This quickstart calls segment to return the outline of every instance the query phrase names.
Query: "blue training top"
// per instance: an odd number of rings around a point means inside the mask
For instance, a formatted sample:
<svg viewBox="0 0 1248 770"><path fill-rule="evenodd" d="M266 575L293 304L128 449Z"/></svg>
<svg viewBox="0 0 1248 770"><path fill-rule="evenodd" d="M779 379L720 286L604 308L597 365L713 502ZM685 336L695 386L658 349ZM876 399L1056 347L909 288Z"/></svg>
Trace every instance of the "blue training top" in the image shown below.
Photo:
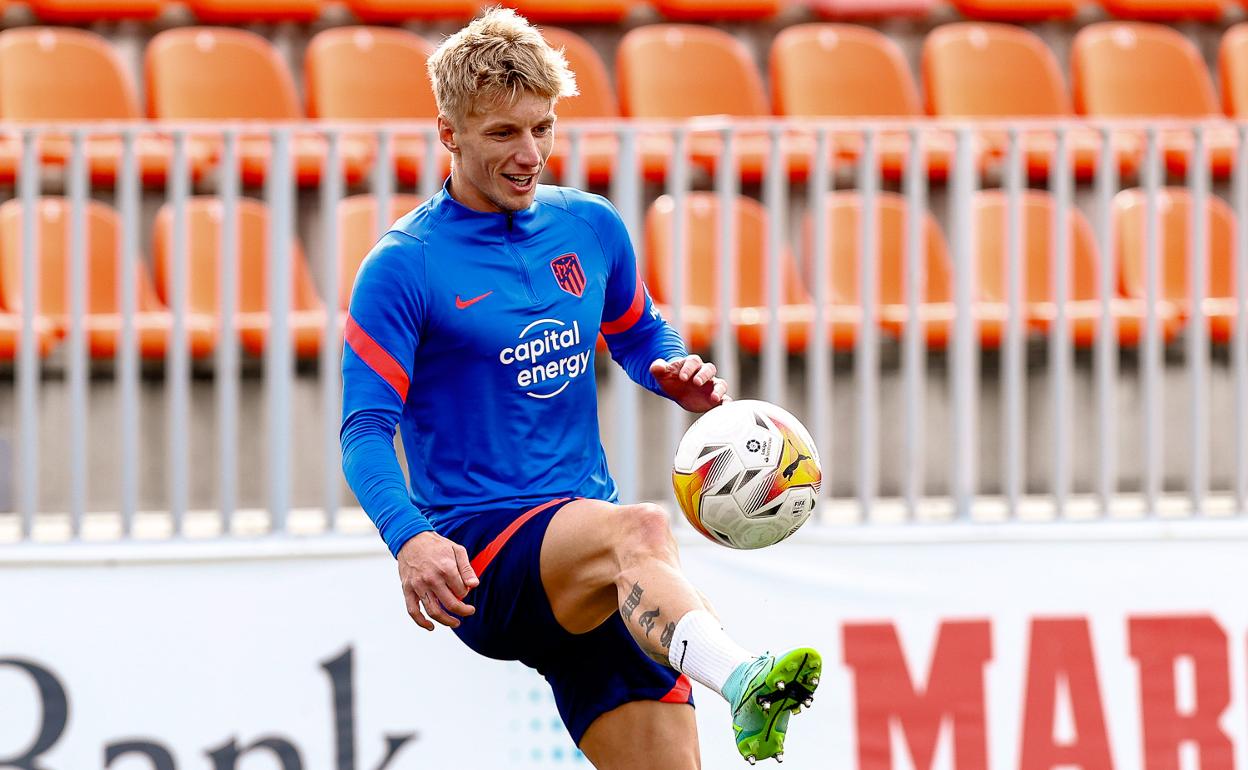
<svg viewBox="0 0 1248 770"><path fill-rule="evenodd" d="M343 356L343 419L340 436L345 477L394 555L410 537L434 528L432 524L503 506L526 507L557 497L574 496L617 501L617 488L608 471L599 434L594 359L597 334L602 331L613 357L634 381L663 396L648 367L652 361L686 355L680 336L660 316L641 280L628 233L614 208L604 198L568 188L541 185L530 208L509 214L477 212L452 199L447 187L395 223L363 261L351 297ZM396 424L400 426L411 482L410 495L392 444Z"/></svg>

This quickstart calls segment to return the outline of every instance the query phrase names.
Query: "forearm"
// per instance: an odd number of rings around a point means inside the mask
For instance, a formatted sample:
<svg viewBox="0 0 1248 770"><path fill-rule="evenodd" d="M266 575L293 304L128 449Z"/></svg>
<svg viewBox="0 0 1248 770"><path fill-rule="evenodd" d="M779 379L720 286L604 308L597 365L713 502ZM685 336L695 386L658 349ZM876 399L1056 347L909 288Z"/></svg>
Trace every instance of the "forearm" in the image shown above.
<svg viewBox="0 0 1248 770"><path fill-rule="evenodd" d="M343 426L341 436L343 472L358 501L375 525L392 554L396 555L405 542L419 533L432 530L432 526L418 508L413 504L393 446L393 429L385 426L383 420L361 413L357 413L350 416Z"/></svg>
<svg viewBox="0 0 1248 770"><path fill-rule="evenodd" d="M613 335L608 340L613 359L623 368L632 380L660 396L668 397L650 372L650 364L657 359L669 360L687 355L687 350L678 333L665 320L659 319L646 324L639 324L623 334Z"/></svg>

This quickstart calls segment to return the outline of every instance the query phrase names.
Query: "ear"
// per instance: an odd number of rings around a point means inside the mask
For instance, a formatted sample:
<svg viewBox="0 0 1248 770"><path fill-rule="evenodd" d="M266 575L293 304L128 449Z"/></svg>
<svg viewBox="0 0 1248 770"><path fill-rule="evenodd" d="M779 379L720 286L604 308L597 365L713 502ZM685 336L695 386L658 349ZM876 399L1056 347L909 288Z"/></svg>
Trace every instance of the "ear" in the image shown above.
<svg viewBox="0 0 1248 770"><path fill-rule="evenodd" d="M455 135L455 129L449 120L445 115L440 113L437 117L438 136L440 141L446 149L454 155L457 155L459 150Z"/></svg>

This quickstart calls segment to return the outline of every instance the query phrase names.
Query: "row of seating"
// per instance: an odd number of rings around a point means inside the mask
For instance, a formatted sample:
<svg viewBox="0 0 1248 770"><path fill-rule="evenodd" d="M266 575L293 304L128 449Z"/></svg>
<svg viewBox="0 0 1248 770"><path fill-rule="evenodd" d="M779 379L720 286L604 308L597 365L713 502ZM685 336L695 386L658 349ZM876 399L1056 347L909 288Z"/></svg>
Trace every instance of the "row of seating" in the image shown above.
<svg viewBox="0 0 1248 770"><path fill-rule="evenodd" d="M809 24L791 26L776 35L769 53L770 103L756 67L740 42L715 29L656 25L631 31L621 41L616 66L622 115L651 118L720 114L748 117L775 115L806 118L933 117L971 120L1172 118L1205 120L1248 116L1248 23L1234 26L1223 35L1220 54L1222 103L1198 48L1173 27L1145 22L1103 22L1083 27L1072 40L1069 90L1055 55L1037 35L1024 28L1006 24L963 22L937 26L925 39L922 52L923 97L898 45L873 29L851 25ZM1068 161L1079 179L1091 178L1095 171L1102 142L1096 131L1076 128L1067 135ZM1022 138L1024 162L1033 179L1047 176L1056 143L1050 131L1029 131ZM1144 150L1142 131L1116 131L1111 149L1121 175L1130 176L1138 172ZM1208 159L1215 175L1229 175L1237 142L1233 128L1225 126L1207 132ZM883 170L890 177L900 176L910 152L906 134L886 131L876 144ZM744 178L757 178L765 172L767 136L746 136L739 144L738 164ZM925 138L924 154L930 176L946 177L954 151L952 136L935 133ZM1169 169L1185 174L1193 147L1189 132L1171 131L1163 134L1162 151ZM790 177L805 177L811 157L809 136L790 132L786 157ZM1000 164L1007 145L1004 131L981 132L979 163L982 170ZM718 155L718 143L708 137L694 143L693 157L711 168ZM839 158L854 162L860 142L854 136L838 138Z"/></svg>
<svg viewBox="0 0 1248 770"><path fill-rule="evenodd" d="M1248 115L1248 22L1225 32L1220 55L1222 101L1194 43L1171 27L1141 22L1105 22L1084 27L1074 38L1071 63L1073 89L1067 89L1055 56L1037 35L1018 26L969 22L943 25L929 34L922 49L924 100L896 42L867 27L821 23L794 25L776 35L769 54L770 96L745 44L719 29L693 25L649 25L632 30L622 38L615 63L618 91L597 51L579 35L556 27L544 31L553 44L565 49L582 93L558 105L561 119L671 118L717 115L756 119L771 116L855 118L1007 118L1242 117ZM307 49L304 70L306 109L300 104L293 75L270 42L246 30L212 27L173 29L158 34L146 49L147 110L140 109L134 81L106 39L82 30L42 27L0 32L0 121L183 120L428 120L437 113L424 65L433 44L406 30L375 27L337 27L315 35ZM297 134L293 142L294 173L301 184L317 184L321 178L326 144L322 136ZM580 147L590 184L608 181L619 153L614 136L592 135ZM167 137L144 136L136 147L142 178L152 185L165 184L172 151ZM376 154L374 139L350 134L341 144L342 171L349 184L366 179ZM114 183L122 147L116 137L92 137L87 148L91 178L98 184ZM766 171L769 137L755 131L736 141L737 166L743 179L756 182ZM243 184L261 184L272 162L268 137L248 135L239 144ZM410 135L394 143L395 172L401 184L415 185L426 157L425 141ZM1069 134L1069 159L1078 178L1090 178L1096 169L1101 139L1090 129ZM1055 145L1051 132L1031 132L1023 138L1026 166L1035 179L1047 176ZM883 174L898 178L906 165L909 139L901 132L883 133L876 146ZM641 163L647 179L664 178L673 148L669 136L647 136L641 144ZM787 170L796 181L809 175L814 144L809 133L789 132L784 147ZM1229 174L1237 143L1233 128L1208 131L1209 162L1215 175ZM952 136L934 132L925 139L924 154L930 177L945 178L954 152ZM1144 151L1140 132L1121 131L1114 138L1113 151L1121 175L1136 174ZM203 179L220 159L220 140L203 136L188 142L191 175ZM688 149L693 163L712 174L720 156L720 139L714 133L694 135ZM1191 153L1191 136L1169 131L1162 142L1166 162L1175 173L1185 173ZM1000 164L1006 145L1002 132L986 132L978 154L981 170ZM19 143L11 136L0 144L0 182L14 180ZM70 156L67 138L50 137L39 148L44 162L62 166ZM834 136L835 162L854 163L862 146L857 135ZM557 145L550 169L558 177L566 169L569 146L564 135ZM444 175L450 156L435 147Z"/></svg>
<svg viewBox="0 0 1248 770"><path fill-rule="evenodd" d="M130 19L150 21L162 15L170 7L181 4L202 23L238 24L288 21L302 23L317 21L336 0L22 0L6 0L6 5L26 5L40 21L56 23L84 23ZM647 6L668 19L699 22L770 19L788 10L792 4L781 0L507 0L506 5L513 7L535 22L569 24L622 22L639 7ZM1100 5L1106 12L1120 18L1171 21L1186 19L1218 21L1236 5L1232 0L1090 0L951 0L953 7L970 19L1024 21L1073 18L1090 6ZM355 17L364 23L396 23L417 20L469 19L484 7L482 0L340 0ZM808 0L803 4L820 17L833 19L860 18L925 17L944 5L936 0Z"/></svg>
<svg viewBox="0 0 1248 770"><path fill-rule="evenodd" d="M675 200L663 195L650 206L645 223L647 282L653 296L695 349L708 349L717 329L719 198L715 193L695 192L685 195L684 296L676 303L672 283L678 251L672 237ZM189 287L186 324L191 355L209 356L219 342L219 261L221 257L222 203L216 197L193 197L186 210ZM826 292L829 340L835 349L853 348L862 320L859 285L861 196L852 190L830 194L825 215L829 227ZM1007 318L1008 197L1000 191L981 191L974 196L976 283L973 311L981 345L995 348L1003 339ZM87 291L85 329L92 357L114 357L120 337L118 216L107 204L91 202L86 213ZM734 210L737 239L732 257L736 300L730 318L744 350L758 353L766 343L768 216L754 199L738 197ZM1146 272L1144 228L1147 205L1143 190L1120 191L1114 202L1116 293L1111 305L1120 345L1137 345L1145 323ZM266 292L269 257L268 214L262 201L242 199L238 208L238 313L235 324L244 350L259 356L265 350L270 322ZM38 204L40 352L46 355L69 328L70 211L65 198L45 197ZM1190 313L1188 273L1192 202L1186 188L1165 188L1158 193L1160 276L1159 328L1167 341L1175 336ZM1054 203L1046 192L1027 191L1021 201L1023 305L1019 315L1030 331L1046 331L1056 318L1052 281ZM890 334L901 336L910 320L906 305L908 214L904 197L882 192L876 206L878 296L874 303L879 325ZM172 211L167 205L157 213L152 242L154 271L137 259L136 324L141 356L163 358L171 334ZM1207 300L1202 305L1213 341L1229 341L1235 317L1235 217L1223 200L1210 196L1206 209L1208 228ZM1098 250L1088 220L1077 208L1069 209L1069 291L1065 311L1076 346L1093 345L1100 321ZM951 337L954 319L952 266L944 234L930 213L924 213L922 266L926 277L918 320L928 347L943 348ZM14 200L0 206L0 359L14 356L21 305L21 202ZM338 210L339 238L334 255L340 290L332 301L345 312L357 268L376 238L378 215L376 199L364 194L342 200ZM297 240L292 249L290 333L296 356L318 355L327 315ZM802 270L787 249L780 259L782 329L787 350L797 353L807 349L814 314L809 265ZM413 196L395 196L390 214L394 219L419 203ZM804 254L814 252L810 217L803 226Z"/></svg>
<svg viewBox="0 0 1248 770"><path fill-rule="evenodd" d="M976 273L972 312L979 343L988 349L1001 345L1008 321L1008 197L1000 190L976 192L973 201ZM857 191L830 193L825 216L829 227L826 286L828 339L835 349L853 349L863 316L859 295L860 224L864 206ZM680 326L693 348L710 347L717 325L719 203L716 193L692 193L685 197L686 272ZM1147 200L1143 189L1122 190L1113 202L1115 296L1109 301L1120 346L1136 346L1145 332L1147 286L1145 224ZM1191 314L1189 274L1192 201L1187 188L1162 188L1157 197L1159 275L1156 311L1162 339L1173 340ZM765 209L751 198L739 197L735 207L737 246L735 253L736 302L732 314L740 344L746 351L759 352L766 340L768 218ZM1057 317L1053 288L1055 202L1046 192L1028 189L1020 202L1023 304L1019 315L1028 332L1046 333ZM907 308L908 210L904 196L885 192L877 197L875 267L879 288L874 307L878 325L893 337L901 337L912 320ZM1102 311L1098 290L1101 256L1087 217L1074 206L1068 210L1069 287L1064 308L1072 340L1078 348L1095 345ZM1201 307L1213 342L1223 344L1231 339L1235 313L1234 246L1236 219L1224 200L1210 196L1206 206L1208 240L1207 287ZM919 294L918 324L928 348L944 348L952 338L955 315L952 263L946 238L931 212L925 212L922 227L924 252L919 258L927 282ZM800 269L787 248L781 259L780 317L785 347L794 354L806 350L813 327L813 271L809 263ZM646 219L647 282L657 303L670 305L675 245L671 237L675 201L663 195L651 206ZM814 253L812 225L808 217L802 227L803 253Z"/></svg>
<svg viewBox="0 0 1248 770"><path fill-rule="evenodd" d="M194 196L185 209L188 285L186 323L188 348L195 357L209 356L218 345L220 296L218 279L222 252L223 205L219 197ZM120 218L112 206L90 200L85 215L87 280L85 330L91 357L109 358L115 355L121 340L121 261L119 248ZM71 210L67 198L47 196L38 199L37 216L39 283L39 351L46 356L67 333L70 325ZM265 351L268 335L267 271L269 260L269 213L263 201L241 198L237 210L237 311L235 323L243 349L257 356ZM140 355L145 358L163 358L170 342L174 223L172 209L166 204L157 214L152 235L152 269L141 259L135 259L136 328ZM21 260L23 207L16 198L0 206L0 359L12 358L16 350L19 314L22 306ZM338 208L339 241L336 249L341 290L335 302L345 311L360 262L376 240L378 229L377 203L371 195L343 198ZM291 250L291 313L288 317L296 356L317 356L326 320L325 306L316 289L303 249L296 237ZM395 195L388 221L393 221L420 203L414 195Z"/></svg>
<svg viewBox="0 0 1248 770"><path fill-rule="evenodd" d="M952 5L962 14L970 19L1021 22L1061 19L1072 19L1099 3L1105 12L1123 19L1173 22L1183 20L1218 21L1234 11L1238 5L1248 6L1248 3L1236 3L1229 0L1100 0L1097 4L1087 0L951 0Z"/></svg>
<svg viewBox="0 0 1248 770"><path fill-rule="evenodd" d="M491 4L480 0L340 0L239 0L36 0L24 0L34 15L41 21L57 23L80 23L126 19L152 21L176 5L184 6L200 23L237 24L289 21L303 24L320 20L331 6L342 4L355 18L364 23L399 23L413 21L467 20ZM646 6L667 19L698 22L771 19L792 5L784 0L509 0L505 3L536 23L585 24L618 24ZM883 17L897 15L922 15L934 7L936 0L811 0L811 10L824 15Z"/></svg>

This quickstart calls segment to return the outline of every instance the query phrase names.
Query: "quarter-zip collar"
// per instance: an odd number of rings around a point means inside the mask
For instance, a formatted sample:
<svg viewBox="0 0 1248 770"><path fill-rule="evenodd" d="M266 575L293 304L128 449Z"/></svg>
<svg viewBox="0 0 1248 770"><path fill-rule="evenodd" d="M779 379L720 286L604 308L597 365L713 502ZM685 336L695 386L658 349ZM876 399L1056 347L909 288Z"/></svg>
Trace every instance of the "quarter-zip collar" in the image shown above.
<svg viewBox="0 0 1248 770"><path fill-rule="evenodd" d="M539 201L537 195L527 209L514 212L483 212L467 207L455 199L450 192L451 178L447 177L442 188L431 200L432 209L445 221L469 226L479 234L487 236L517 237L531 231L538 217L537 212ZM540 196L542 186L538 185L538 195Z"/></svg>

